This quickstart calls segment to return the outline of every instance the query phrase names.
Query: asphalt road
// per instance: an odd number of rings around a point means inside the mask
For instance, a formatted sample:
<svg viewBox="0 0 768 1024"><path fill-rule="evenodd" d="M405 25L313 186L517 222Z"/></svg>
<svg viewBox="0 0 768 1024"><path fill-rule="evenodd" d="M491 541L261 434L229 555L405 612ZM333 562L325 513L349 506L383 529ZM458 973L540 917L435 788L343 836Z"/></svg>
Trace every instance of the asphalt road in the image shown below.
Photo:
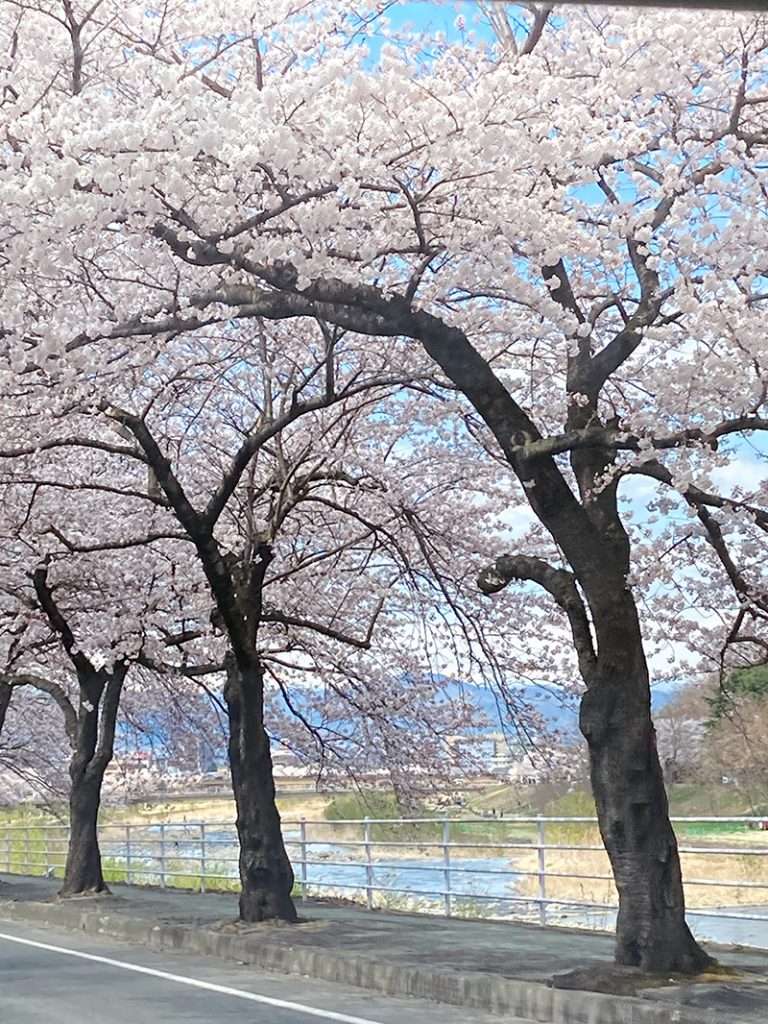
<svg viewBox="0 0 768 1024"><path fill-rule="evenodd" d="M253 968L226 964L209 958L170 953L155 953L109 939L100 939L58 929L45 929L0 921L0 1024L168 1024L417 1024L499 1024L501 1018L416 1000L397 1000L304 978L257 973ZM504 1024L516 1024L507 1017Z"/></svg>

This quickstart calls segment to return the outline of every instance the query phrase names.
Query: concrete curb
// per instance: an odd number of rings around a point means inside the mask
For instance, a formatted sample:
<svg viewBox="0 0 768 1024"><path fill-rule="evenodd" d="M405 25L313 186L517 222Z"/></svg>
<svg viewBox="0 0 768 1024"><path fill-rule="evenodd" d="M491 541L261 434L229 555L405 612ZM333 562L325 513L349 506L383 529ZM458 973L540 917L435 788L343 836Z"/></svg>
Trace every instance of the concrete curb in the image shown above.
<svg viewBox="0 0 768 1024"><path fill-rule="evenodd" d="M160 924L152 920L69 905L29 901L0 901L0 919L56 926L93 935L103 935L156 950L174 950L248 964L270 972L298 975L361 988L394 997L410 997L553 1024L723 1024L723 1017L716 1010L681 1006L670 1002L555 989L542 984L475 972L459 973L455 971L420 967L416 964L392 964L369 955L325 951L320 947L296 947L263 940L261 936L224 933L201 927L177 924Z"/></svg>

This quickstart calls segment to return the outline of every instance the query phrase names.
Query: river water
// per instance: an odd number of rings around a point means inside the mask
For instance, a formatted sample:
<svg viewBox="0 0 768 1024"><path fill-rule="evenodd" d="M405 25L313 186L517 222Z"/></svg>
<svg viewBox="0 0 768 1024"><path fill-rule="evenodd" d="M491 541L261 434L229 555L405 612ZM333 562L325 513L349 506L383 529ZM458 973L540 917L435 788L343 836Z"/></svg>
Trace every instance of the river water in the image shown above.
<svg viewBox="0 0 768 1024"><path fill-rule="evenodd" d="M311 843L308 855L312 861L302 878L297 832L285 832L287 850L295 865L297 883L305 882L308 895L354 898L357 903L365 899L365 885L370 876L372 886L385 890L375 897L376 904L395 909L442 913L446 910L447 869L450 873L451 911L458 915L499 919L512 918L539 921L538 905L515 895L521 876L514 871L514 865L507 856L452 858L448 867L441 858L415 858L377 859L368 864L356 858L365 856L361 847L353 861L346 848L330 843ZM698 939L768 949L768 906L738 906L688 912L689 925ZM167 872L199 870L201 850L198 830L179 826L166 826L164 847ZM238 847L234 830L206 829L206 874L237 878ZM131 862L137 881L159 882L158 838L159 826L150 826L137 832L131 844ZM547 907L547 923L554 925L610 930L615 926L615 912L553 905ZM123 842L105 843L102 852L117 861L124 860L127 852ZM739 914L740 918L718 917L717 914ZM760 920L746 920L743 915L755 916Z"/></svg>

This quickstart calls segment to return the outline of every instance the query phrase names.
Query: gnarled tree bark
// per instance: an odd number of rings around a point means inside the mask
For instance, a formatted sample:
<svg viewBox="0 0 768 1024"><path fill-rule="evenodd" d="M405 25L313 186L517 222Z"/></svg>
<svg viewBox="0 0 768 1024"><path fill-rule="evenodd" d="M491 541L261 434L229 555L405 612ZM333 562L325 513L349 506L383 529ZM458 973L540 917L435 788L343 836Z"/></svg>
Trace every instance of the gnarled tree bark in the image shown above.
<svg viewBox="0 0 768 1024"><path fill-rule="evenodd" d="M504 556L480 575L477 583L486 594L496 593L513 580L530 581L546 589L568 617L586 689L580 708L580 728L589 746L592 785L600 830L611 864L619 896L615 961L648 971L696 973L712 962L694 940L685 921L685 907L677 843L671 824L651 713L649 677L636 608L625 583L627 566L619 564L610 572L610 546L604 553L602 589L596 591L592 607L593 642L589 619L573 574L528 556Z"/></svg>
<svg viewBox="0 0 768 1024"><path fill-rule="evenodd" d="M239 901L240 918L244 921L257 922L273 919L295 922L298 916L291 897L294 875L283 843L279 813L276 806L269 737L264 726L263 703L263 677L258 658L253 656L247 664L241 664L231 655L227 662L227 680L224 692L229 724L228 750L237 814L237 829L240 846L239 863L241 890Z"/></svg>
<svg viewBox="0 0 768 1024"><path fill-rule="evenodd" d="M73 753L69 768L71 783L69 804L70 816L70 832L64 878L60 892L61 896L109 892L103 876L97 828L104 774L112 758L119 700L127 669L124 664L119 663L109 672L94 670L86 674L79 673L79 704L76 727L73 739Z"/></svg>
<svg viewBox="0 0 768 1024"><path fill-rule="evenodd" d="M599 654L580 706L580 727L589 747L592 786L600 830L610 860L619 897L615 955L616 963L635 966L650 972L697 973L713 962L693 938L685 919L685 904L677 842L669 817L668 801L656 744L656 734L652 721L648 671L634 602L626 589L606 590L607 605L596 630Z"/></svg>
<svg viewBox="0 0 768 1024"><path fill-rule="evenodd" d="M37 687L48 691L62 708L72 752L69 769L70 779L70 831L63 883L59 894L63 896L109 892L103 876L97 829L104 774L113 756L116 724L120 698L128 667L125 662L118 660L110 670L97 669L77 645L69 623L56 602L48 577L48 565L38 568L33 574L33 583L39 604L59 638L76 672L78 683L78 705L76 710L60 686L47 680L28 680Z"/></svg>

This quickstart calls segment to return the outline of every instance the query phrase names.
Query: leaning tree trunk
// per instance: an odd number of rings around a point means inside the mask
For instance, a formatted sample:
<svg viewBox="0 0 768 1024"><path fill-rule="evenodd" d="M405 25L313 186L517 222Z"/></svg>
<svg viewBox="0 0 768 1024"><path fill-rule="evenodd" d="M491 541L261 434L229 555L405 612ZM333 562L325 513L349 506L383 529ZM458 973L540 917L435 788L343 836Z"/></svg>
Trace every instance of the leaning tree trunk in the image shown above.
<svg viewBox="0 0 768 1024"><path fill-rule="evenodd" d="M685 906L677 841L672 827L651 714L649 678L636 611L626 589L599 620L596 672L581 703L580 726L589 746L592 786L602 838L609 856L619 896L615 959L618 964L636 966L648 972L697 973L713 962L692 936L685 919Z"/></svg>
<svg viewBox="0 0 768 1024"><path fill-rule="evenodd" d="M97 671L84 658L78 668L79 682L79 705L71 737L73 752L70 764L70 833L64 879L59 895L64 896L109 892L103 876L97 829L103 779L106 769L112 758L119 701L127 668L122 662L116 664L111 671Z"/></svg>
<svg viewBox="0 0 768 1024"><path fill-rule="evenodd" d="M229 757L237 814L237 828L240 847L239 863L241 886L239 905L240 919L246 922L258 922L273 919L295 922L298 917L291 896L294 876L283 842L280 819L276 805L270 745L263 718L263 679L260 665L256 658L243 665L231 658L227 667L227 681L224 693L229 719Z"/></svg>
<svg viewBox="0 0 768 1024"><path fill-rule="evenodd" d="M70 832L64 878L60 892L61 896L109 892L103 877L97 827L104 770L98 765L82 765L76 754L70 770L71 784L69 805L70 815Z"/></svg>

